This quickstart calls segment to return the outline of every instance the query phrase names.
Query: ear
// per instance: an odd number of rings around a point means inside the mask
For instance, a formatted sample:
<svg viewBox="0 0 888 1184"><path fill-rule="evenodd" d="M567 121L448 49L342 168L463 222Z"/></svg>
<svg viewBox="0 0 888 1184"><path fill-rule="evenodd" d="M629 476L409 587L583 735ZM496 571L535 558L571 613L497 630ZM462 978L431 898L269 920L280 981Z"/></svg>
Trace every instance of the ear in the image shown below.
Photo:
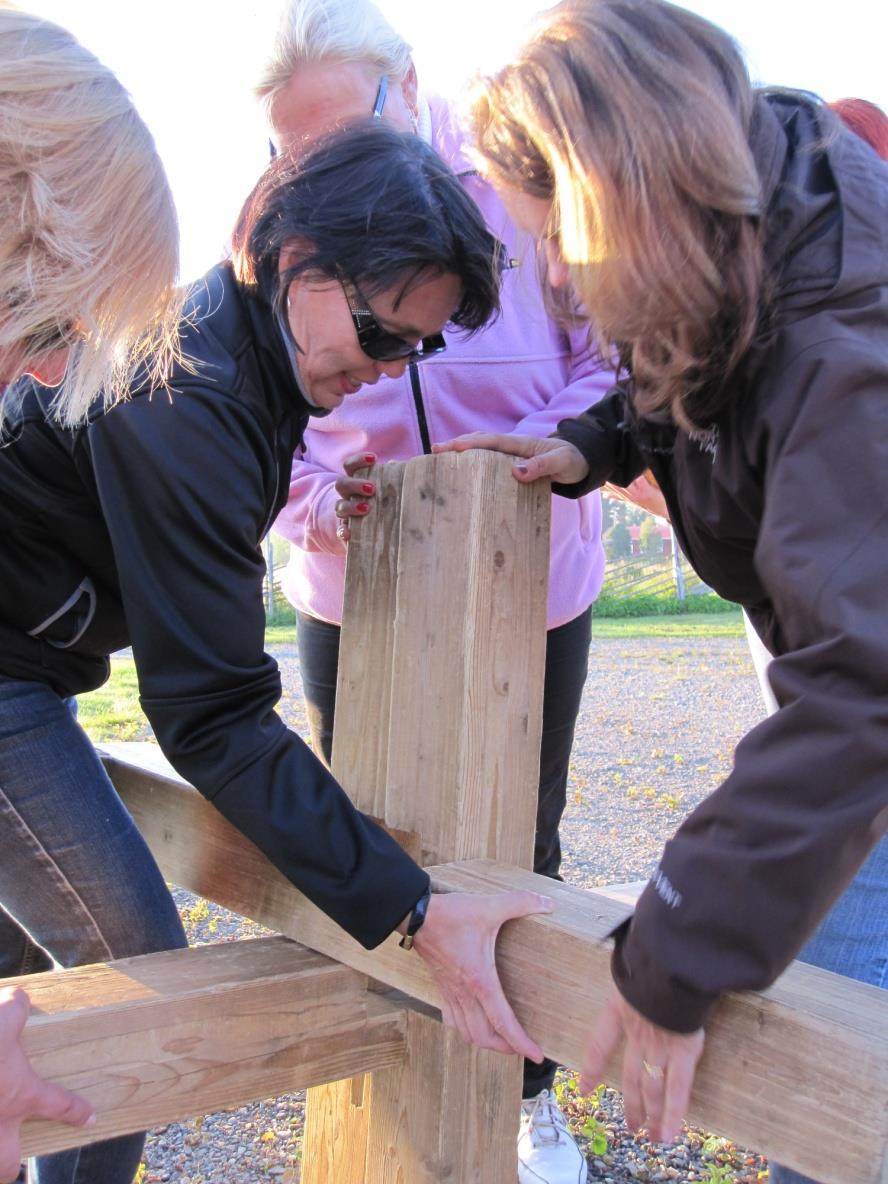
<svg viewBox="0 0 888 1184"><path fill-rule="evenodd" d="M404 99L408 107L411 111L414 117L418 117L419 112L418 95L418 81L415 66L411 60L410 68L401 83L401 88Z"/></svg>

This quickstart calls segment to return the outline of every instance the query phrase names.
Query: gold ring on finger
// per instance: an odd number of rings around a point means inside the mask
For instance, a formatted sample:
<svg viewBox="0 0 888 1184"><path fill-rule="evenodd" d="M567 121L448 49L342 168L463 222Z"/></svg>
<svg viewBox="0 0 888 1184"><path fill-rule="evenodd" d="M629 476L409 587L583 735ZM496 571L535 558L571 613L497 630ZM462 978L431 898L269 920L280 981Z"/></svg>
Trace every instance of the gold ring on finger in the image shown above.
<svg viewBox="0 0 888 1184"><path fill-rule="evenodd" d="M653 1080L658 1081L662 1081L665 1075L664 1070L661 1066L651 1064L651 1063L644 1059L642 1061L642 1067L646 1075Z"/></svg>

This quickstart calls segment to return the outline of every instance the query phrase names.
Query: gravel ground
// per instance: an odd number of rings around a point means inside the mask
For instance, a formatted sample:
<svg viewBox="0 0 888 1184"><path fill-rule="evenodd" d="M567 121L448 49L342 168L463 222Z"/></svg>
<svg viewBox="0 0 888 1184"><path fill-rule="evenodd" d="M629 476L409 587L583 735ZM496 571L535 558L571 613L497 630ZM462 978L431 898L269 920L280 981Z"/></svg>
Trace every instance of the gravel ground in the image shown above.
<svg viewBox="0 0 888 1184"><path fill-rule="evenodd" d="M574 744L569 801L562 828L564 879L583 888L641 879L649 876L663 843L686 814L716 787L730 769L735 744L764 714L745 640L732 638L594 639L586 690ZM298 1094L154 1131L149 1136L140 1184L251 1184L272 1181L295 1184L300 1176L304 1094ZM618 1093L604 1089L593 1099L580 1099L572 1071L561 1072L555 1089L588 1156L590 1181L625 1184L641 1181L697 1181L706 1184L757 1184L768 1177L763 1158L690 1128L674 1146L664 1149L633 1140L625 1130ZM231 940L266 932L260 927L179 890L175 894L192 942ZM286 688L281 713L294 728L307 735L295 646L276 650Z"/></svg>

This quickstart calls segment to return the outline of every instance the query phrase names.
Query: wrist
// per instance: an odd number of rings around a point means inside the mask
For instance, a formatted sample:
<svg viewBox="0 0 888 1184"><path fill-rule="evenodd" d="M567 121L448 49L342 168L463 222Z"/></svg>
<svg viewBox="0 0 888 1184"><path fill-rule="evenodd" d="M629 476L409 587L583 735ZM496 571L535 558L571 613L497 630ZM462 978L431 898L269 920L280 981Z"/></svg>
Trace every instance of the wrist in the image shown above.
<svg viewBox="0 0 888 1184"><path fill-rule="evenodd" d="M425 922L431 897L431 886L429 885L426 890L413 907L411 911L397 927L397 931L403 935L399 944L402 949L409 950L413 948L414 938Z"/></svg>

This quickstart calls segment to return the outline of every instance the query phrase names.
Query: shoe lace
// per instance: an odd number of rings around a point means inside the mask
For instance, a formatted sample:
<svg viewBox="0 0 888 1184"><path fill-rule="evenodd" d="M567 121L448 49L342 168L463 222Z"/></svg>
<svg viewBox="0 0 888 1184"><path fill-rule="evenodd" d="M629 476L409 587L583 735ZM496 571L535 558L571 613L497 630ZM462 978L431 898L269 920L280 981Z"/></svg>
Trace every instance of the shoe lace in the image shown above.
<svg viewBox="0 0 888 1184"><path fill-rule="evenodd" d="M527 1116L528 1127L531 1138L543 1145L557 1145L561 1140L561 1135L565 1128L565 1119L548 1090L544 1090L537 1096L529 1110Z"/></svg>

